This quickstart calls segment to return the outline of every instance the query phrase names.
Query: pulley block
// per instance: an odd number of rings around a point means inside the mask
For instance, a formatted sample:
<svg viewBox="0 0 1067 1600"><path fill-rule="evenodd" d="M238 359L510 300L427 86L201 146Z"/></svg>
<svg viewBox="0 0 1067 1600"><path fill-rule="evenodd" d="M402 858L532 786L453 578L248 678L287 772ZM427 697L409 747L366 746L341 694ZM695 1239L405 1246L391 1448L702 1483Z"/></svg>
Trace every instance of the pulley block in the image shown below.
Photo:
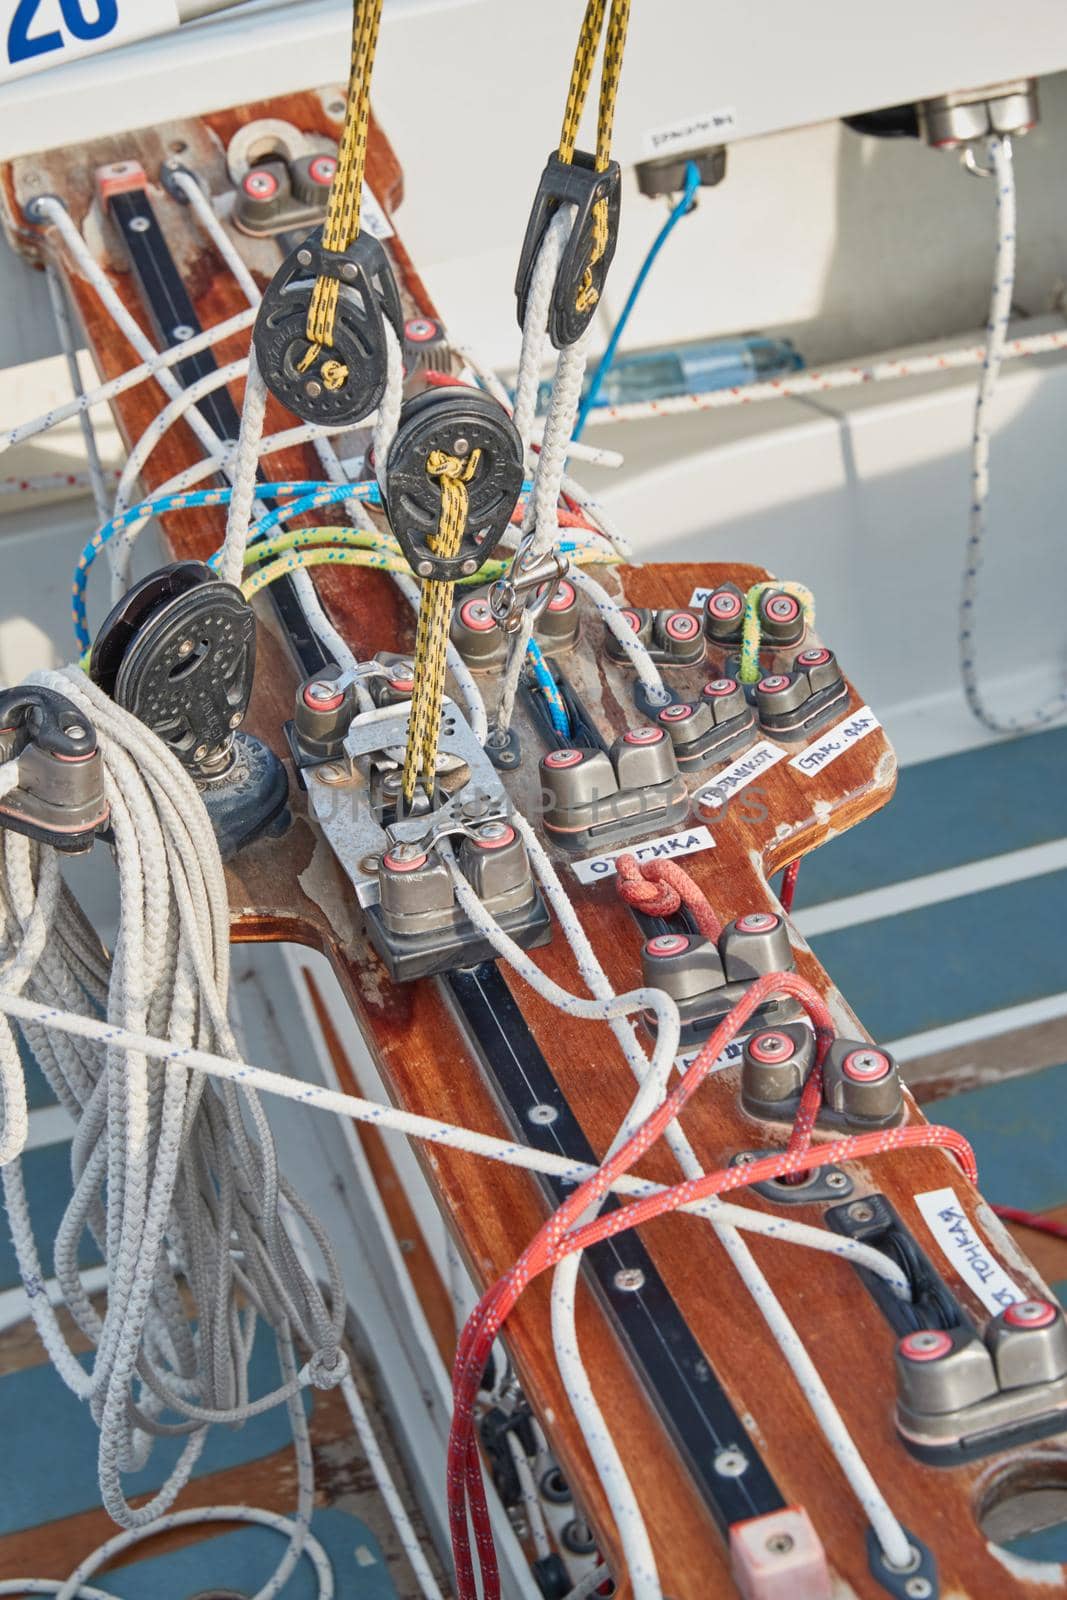
<svg viewBox="0 0 1067 1600"><path fill-rule="evenodd" d="M483 391L463 386L429 389L404 404L397 432L386 461L385 487L388 518L405 557L418 577L443 582L473 574L493 553L507 529L522 490L524 474L522 443L512 420L498 402ZM441 511L441 486L428 470L429 458L438 451L464 460L479 451L477 466L467 486L469 506L467 524L459 552L449 560L434 553L429 541L437 534Z"/></svg>
<svg viewBox="0 0 1067 1600"><path fill-rule="evenodd" d="M342 253L325 249L320 228L289 254L264 295L255 326L254 345L260 370L271 393L295 415L309 424L341 426L355 425L378 407L385 392L388 371L386 321L390 322L402 343L404 322L399 294L386 252L378 240L364 232ZM314 346L307 337L307 320L315 283L321 277L337 279L340 288L331 346Z"/></svg>
<svg viewBox="0 0 1067 1600"><path fill-rule="evenodd" d="M91 676L115 701L153 730L185 766L202 775L226 753L247 709L252 686L256 644L254 611L236 588L220 579L203 563L186 561L160 569L132 588L106 619L92 649Z"/></svg>
<svg viewBox="0 0 1067 1600"><path fill-rule="evenodd" d="M31 685L0 692L0 762L18 761L18 785L0 799L0 825L70 854L90 850L96 835L107 827L110 810L104 794L103 770L94 725L65 697L47 688Z"/></svg>
<svg viewBox="0 0 1067 1600"><path fill-rule="evenodd" d="M559 350L574 344L588 328L595 313L616 250L621 203L621 171L617 162L610 162L605 170L597 172L593 155L576 150L571 164L561 161L557 153L550 154L535 197L522 248L516 282L518 320L521 328L525 321L536 262L546 231L558 209L563 205L576 207L573 225L561 256L549 316L548 331L553 344ZM601 201L607 202L607 237L602 252L596 249L595 209ZM584 296L587 274L592 293Z"/></svg>

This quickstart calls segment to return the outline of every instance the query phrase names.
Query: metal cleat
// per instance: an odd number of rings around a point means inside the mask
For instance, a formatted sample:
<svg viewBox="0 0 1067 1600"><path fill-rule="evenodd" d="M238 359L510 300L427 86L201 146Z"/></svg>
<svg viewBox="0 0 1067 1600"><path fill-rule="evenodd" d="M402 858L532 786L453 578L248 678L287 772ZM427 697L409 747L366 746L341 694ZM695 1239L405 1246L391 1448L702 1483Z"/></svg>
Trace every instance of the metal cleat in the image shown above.
<svg viewBox="0 0 1067 1600"><path fill-rule="evenodd" d="M0 825L68 854L86 853L109 823L109 808L104 792L103 769L94 726L71 702L58 693L44 687L24 686L0 692L0 762L17 761L18 784L0 798Z"/></svg>

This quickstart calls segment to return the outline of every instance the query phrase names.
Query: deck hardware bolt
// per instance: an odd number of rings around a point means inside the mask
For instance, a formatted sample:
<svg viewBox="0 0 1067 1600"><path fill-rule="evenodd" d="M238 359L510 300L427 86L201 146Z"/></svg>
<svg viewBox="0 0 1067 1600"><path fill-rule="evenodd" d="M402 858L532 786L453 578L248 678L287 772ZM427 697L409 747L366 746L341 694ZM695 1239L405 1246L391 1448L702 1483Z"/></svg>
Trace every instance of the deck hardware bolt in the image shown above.
<svg viewBox="0 0 1067 1600"><path fill-rule="evenodd" d="M864 1223L872 1221L874 1217L874 1209L866 1202L860 1201L850 1205L848 1213L850 1220L859 1223Z"/></svg>
<svg viewBox="0 0 1067 1600"><path fill-rule="evenodd" d="M132 219L129 225L132 232L139 233L144 233L150 230L152 225L150 219L142 216L137 216Z"/></svg>
<svg viewBox="0 0 1067 1600"><path fill-rule="evenodd" d="M720 1451L714 1458L714 1466L716 1471L720 1476L729 1477L740 1477L747 1469L749 1463L747 1458L742 1451L735 1446L731 1446Z"/></svg>
<svg viewBox="0 0 1067 1600"><path fill-rule="evenodd" d="M191 325L182 323L175 326L172 330L172 338L178 342L184 342L194 337L196 331Z"/></svg>
<svg viewBox="0 0 1067 1600"><path fill-rule="evenodd" d="M243 713L238 711L233 713L229 721L229 727L234 730L238 728L243 720Z"/></svg>
<svg viewBox="0 0 1067 1600"><path fill-rule="evenodd" d="M194 642L190 639L185 639L180 642L178 649L178 656L183 659L189 656L194 649Z"/></svg>
<svg viewBox="0 0 1067 1600"><path fill-rule="evenodd" d="M554 1123L558 1117L558 1112L555 1107L544 1103L536 1104L530 1108L527 1114L528 1121L539 1126L548 1126Z"/></svg>
<svg viewBox="0 0 1067 1600"><path fill-rule="evenodd" d="M208 746L205 744L201 744L194 750L193 761L201 761L208 755Z"/></svg>
<svg viewBox="0 0 1067 1600"><path fill-rule="evenodd" d="M795 1542L792 1536L783 1532L770 1536L765 1543L765 1548L769 1553L777 1555L784 1555L793 1550Z"/></svg>
<svg viewBox="0 0 1067 1600"><path fill-rule="evenodd" d="M348 775L346 768L342 764L335 762L327 762L314 769L315 781L327 785L338 785L347 781Z"/></svg>
<svg viewBox="0 0 1067 1600"><path fill-rule="evenodd" d="M833 1190L839 1191L845 1189L848 1185L849 1180L845 1174L840 1172L832 1171L826 1175L825 1180L826 1186Z"/></svg>
<svg viewBox="0 0 1067 1600"><path fill-rule="evenodd" d="M360 866L360 871L370 874L376 873L379 869L381 863L379 856L371 854L361 859Z"/></svg>
<svg viewBox="0 0 1067 1600"><path fill-rule="evenodd" d="M469 558L463 562L461 568L462 572L466 575L473 574L477 569L477 561L473 558Z"/></svg>
<svg viewBox="0 0 1067 1600"><path fill-rule="evenodd" d="M928 1578L917 1576L907 1580L904 1591L910 1600L929 1600L933 1593L932 1586Z"/></svg>
<svg viewBox="0 0 1067 1600"><path fill-rule="evenodd" d="M422 560L417 565L416 570L419 576L424 577L430 576L434 570L431 562L427 560Z"/></svg>
<svg viewBox="0 0 1067 1600"><path fill-rule="evenodd" d="M316 379L312 379L305 385L307 395L312 399L318 399L322 393L322 384Z"/></svg>
<svg viewBox="0 0 1067 1600"><path fill-rule="evenodd" d="M324 680L316 680L307 687L306 694L308 698L317 701L331 701L335 699L338 691L335 683Z"/></svg>
<svg viewBox="0 0 1067 1600"><path fill-rule="evenodd" d="M459 437L453 443L453 453L458 457L463 457L470 453L470 442L464 437Z"/></svg>
<svg viewBox="0 0 1067 1600"><path fill-rule="evenodd" d="M358 275L358 270L354 263L345 263L342 267L341 277L347 281L354 281Z"/></svg>
<svg viewBox="0 0 1067 1600"><path fill-rule="evenodd" d="M297 259L299 264L304 267L311 267L313 259L312 253L309 250L303 249L298 252Z"/></svg>
<svg viewBox="0 0 1067 1600"><path fill-rule="evenodd" d="M616 1288L621 1291L635 1293L641 1290L645 1284L645 1273L639 1268L622 1269L616 1273L613 1280Z"/></svg>

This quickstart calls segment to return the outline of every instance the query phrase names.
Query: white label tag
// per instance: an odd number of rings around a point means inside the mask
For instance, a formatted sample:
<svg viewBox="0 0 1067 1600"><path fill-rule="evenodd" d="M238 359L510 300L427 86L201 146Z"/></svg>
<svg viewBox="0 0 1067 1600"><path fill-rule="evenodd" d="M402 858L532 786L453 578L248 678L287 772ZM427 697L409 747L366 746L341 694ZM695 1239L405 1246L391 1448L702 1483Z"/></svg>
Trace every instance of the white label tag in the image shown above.
<svg viewBox="0 0 1067 1600"><path fill-rule="evenodd" d="M615 875L615 861L621 854L631 854L640 862L662 859L671 859L714 847L714 841L706 827L700 826L695 828L605 853L601 855L573 863L575 873L581 883L590 884Z"/></svg>
<svg viewBox="0 0 1067 1600"><path fill-rule="evenodd" d="M694 802L707 810L716 810L726 804L732 796L785 757L785 750L768 741L761 741L717 775L712 781L694 795Z"/></svg>
<svg viewBox="0 0 1067 1600"><path fill-rule="evenodd" d="M177 28L180 21L177 0L0 0L0 84L133 40Z"/></svg>
<svg viewBox="0 0 1067 1600"><path fill-rule="evenodd" d="M734 1038L727 1046L710 1070L709 1075L720 1072L741 1058L746 1040L750 1035L746 1033ZM699 1047L679 1054L675 1059L675 1066L679 1072L684 1072L692 1063L699 1053Z"/></svg>
<svg viewBox="0 0 1067 1600"><path fill-rule="evenodd" d="M644 153L648 158L668 156L677 152L695 151L724 142L737 134L737 115L733 107L707 111L680 118L670 124L644 132Z"/></svg>
<svg viewBox="0 0 1067 1600"><path fill-rule="evenodd" d="M915 1202L929 1229L945 1256L990 1312L997 1313L1007 1306L1027 1298L1026 1293L1015 1284L992 1254L963 1209L953 1187L915 1194Z"/></svg>
<svg viewBox="0 0 1067 1600"><path fill-rule="evenodd" d="M395 231L384 209L365 182L362 194L361 205L361 227L366 229L367 233L377 239L381 240L393 237Z"/></svg>
<svg viewBox="0 0 1067 1600"><path fill-rule="evenodd" d="M790 766L807 776L814 776L854 745L882 725L869 706L864 706L831 730L821 739L809 746L790 760Z"/></svg>
<svg viewBox="0 0 1067 1600"><path fill-rule="evenodd" d="M710 587L696 587L692 593L688 602L690 608L703 606L710 594L714 593L714 588Z"/></svg>

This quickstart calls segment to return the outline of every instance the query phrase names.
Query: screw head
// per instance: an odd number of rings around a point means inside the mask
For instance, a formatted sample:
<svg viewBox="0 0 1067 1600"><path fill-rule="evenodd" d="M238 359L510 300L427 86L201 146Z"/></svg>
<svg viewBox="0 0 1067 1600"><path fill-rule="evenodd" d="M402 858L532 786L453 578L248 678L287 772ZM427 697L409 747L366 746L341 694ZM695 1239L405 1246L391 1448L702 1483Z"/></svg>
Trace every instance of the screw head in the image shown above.
<svg viewBox="0 0 1067 1600"><path fill-rule="evenodd" d="M623 1292L638 1292L645 1286L645 1275L640 1268L620 1269L614 1276L614 1284L617 1289Z"/></svg>
<svg viewBox="0 0 1067 1600"><path fill-rule="evenodd" d="M304 267L311 267L313 258L311 251L302 248L297 254L297 260L300 265Z"/></svg>
<svg viewBox="0 0 1067 1600"><path fill-rule="evenodd" d="M322 394L322 385L317 379L311 378L305 386L308 397L314 400L320 398Z"/></svg>
<svg viewBox="0 0 1067 1600"><path fill-rule="evenodd" d="M231 730L236 730L240 725L243 720L243 712L237 711L232 714L229 720L229 726Z"/></svg>
<svg viewBox="0 0 1067 1600"><path fill-rule="evenodd" d="M425 559L418 562L415 570L419 576L426 577L430 576L433 571L433 566L431 561Z"/></svg>
<svg viewBox="0 0 1067 1600"><path fill-rule="evenodd" d="M472 575L477 569L477 560L474 558L468 558L462 562L461 571L466 575Z"/></svg>
<svg viewBox="0 0 1067 1600"><path fill-rule="evenodd" d="M304 697L310 701L321 702L331 702L336 699L338 692L336 683L325 680L315 680L307 686Z"/></svg>
<svg viewBox="0 0 1067 1600"><path fill-rule="evenodd" d="M891 1071L891 1062L883 1052L871 1049L862 1049L848 1053L842 1064L842 1070L846 1077L857 1082L875 1082L885 1078Z"/></svg>
<svg viewBox="0 0 1067 1600"><path fill-rule="evenodd" d="M944 1330L927 1329L916 1331L903 1337L899 1344L900 1353L909 1361L926 1362L939 1360L953 1349L952 1337Z"/></svg>
<svg viewBox="0 0 1067 1600"><path fill-rule="evenodd" d="M747 1458L742 1451L735 1446L730 1446L718 1452L714 1459L714 1466L717 1473L721 1476L734 1478L742 1476L747 1469L749 1463Z"/></svg>
<svg viewBox="0 0 1067 1600"><path fill-rule="evenodd" d="M554 1124L558 1118L558 1112L556 1108L548 1104L541 1103L530 1107L527 1113L527 1121L537 1126L548 1126Z"/></svg>
<svg viewBox="0 0 1067 1600"><path fill-rule="evenodd" d="M1056 1308L1051 1302L1040 1299L1031 1299L1015 1303L1004 1313L1004 1322L1014 1328L1028 1328L1048 1326L1055 1321L1058 1313Z"/></svg>
<svg viewBox="0 0 1067 1600"><path fill-rule="evenodd" d="M358 276L358 270L354 263L346 263L342 266L341 275L344 280L351 282L355 280Z"/></svg>
<svg viewBox="0 0 1067 1600"><path fill-rule="evenodd" d="M339 785L348 781L348 772L345 766L337 762L326 762L313 769L315 781L325 785Z"/></svg>
<svg viewBox="0 0 1067 1600"><path fill-rule="evenodd" d="M828 1188L835 1191L841 1191L845 1189L849 1186L849 1179L845 1173L837 1171L831 1171L825 1175L825 1183Z"/></svg>
<svg viewBox="0 0 1067 1600"><path fill-rule="evenodd" d="M864 1201L858 1201L850 1206L848 1212L850 1220L860 1223L865 1223L874 1219L874 1209L870 1204Z"/></svg>
<svg viewBox="0 0 1067 1600"><path fill-rule="evenodd" d="M787 1554L793 1550L795 1542L792 1536L783 1532L771 1536L765 1542L765 1548L768 1553L781 1556Z"/></svg>
<svg viewBox="0 0 1067 1600"><path fill-rule="evenodd" d="M132 232L142 234L150 230L152 224L150 219L142 216L137 216L132 219L129 225Z"/></svg>
<svg viewBox="0 0 1067 1600"><path fill-rule="evenodd" d="M922 1576L916 1576L907 1580L904 1586L908 1600L929 1600L933 1593L933 1589L929 1580Z"/></svg>
<svg viewBox="0 0 1067 1600"><path fill-rule="evenodd" d="M177 342L182 343L195 337L196 331L191 325L182 323L177 325L171 330L173 339Z"/></svg>
<svg viewBox="0 0 1067 1600"><path fill-rule="evenodd" d="M470 441L464 437L460 437L453 441L453 454L459 457L464 457L470 453Z"/></svg>
<svg viewBox="0 0 1067 1600"><path fill-rule="evenodd" d="M194 642L190 639L186 639L181 641L178 647L178 654L180 658L185 658L192 653L195 647Z"/></svg>
<svg viewBox="0 0 1067 1600"><path fill-rule="evenodd" d="M201 761L208 755L208 745L202 744L194 749L193 756L194 761Z"/></svg>

